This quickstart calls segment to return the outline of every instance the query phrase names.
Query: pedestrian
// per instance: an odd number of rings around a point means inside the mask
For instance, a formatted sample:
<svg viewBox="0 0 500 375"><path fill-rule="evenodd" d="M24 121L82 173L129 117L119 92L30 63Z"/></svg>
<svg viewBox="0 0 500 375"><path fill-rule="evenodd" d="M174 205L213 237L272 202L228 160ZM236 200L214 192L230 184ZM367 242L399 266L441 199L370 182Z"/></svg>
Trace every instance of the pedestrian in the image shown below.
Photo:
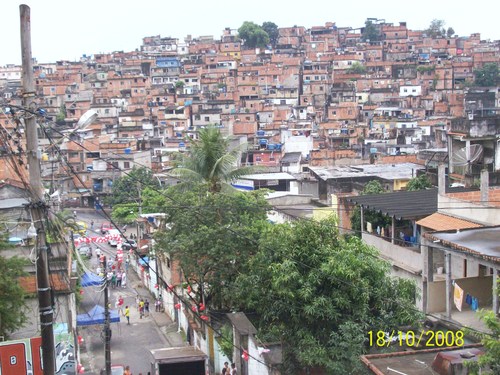
<svg viewBox="0 0 500 375"><path fill-rule="evenodd" d="M140 302L140 298L138 294L136 296L136 307L139 312Z"/></svg>
<svg viewBox="0 0 500 375"><path fill-rule="evenodd" d="M90 225L91 226L91 230L95 229L94 228L94 222L95 221L91 220Z"/></svg>
<svg viewBox="0 0 500 375"><path fill-rule="evenodd" d="M223 375L230 375L230 371L229 364L228 362L224 362L224 366L221 373Z"/></svg>
<svg viewBox="0 0 500 375"><path fill-rule="evenodd" d="M75 209L73 212L73 216L75 220L77 217L77 213Z"/></svg>
<svg viewBox="0 0 500 375"><path fill-rule="evenodd" d="M121 286L124 288L126 288L127 278L126 273L121 273L122 278L121 282Z"/></svg>
<svg viewBox="0 0 500 375"><path fill-rule="evenodd" d="M116 283L117 287L120 287L122 284L122 274L119 270L116 277L116 280L117 278Z"/></svg>
<svg viewBox="0 0 500 375"><path fill-rule="evenodd" d="M157 298L155 302L155 310L156 312L160 312L160 306L161 302L159 298Z"/></svg>
<svg viewBox="0 0 500 375"><path fill-rule="evenodd" d="M147 316L149 316L149 309L150 303L148 299L146 299L144 303L144 308L146 317Z"/></svg>
<svg viewBox="0 0 500 375"><path fill-rule="evenodd" d="M237 375L237 371L235 363L232 363L231 366L231 370L230 375Z"/></svg>
<svg viewBox="0 0 500 375"><path fill-rule="evenodd" d="M120 295L117 301L118 312L122 314L123 316L123 307L124 301L123 296Z"/></svg>
<svg viewBox="0 0 500 375"><path fill-rule="evenodd" d="M139 303L139 307L140 319L142 319L144 315L144 301L141 297L141 299Z"/></svg>
<svg viewBox="0 0 500 375"><path fill-rule="evenodd" d="M111 279L111 287L114 289L117 285L117 276L115 272L113 272Z"/></svg>
<svg viewBox="0 0 500 375"><path fill-rule="evenodd" d="M130 367L128 366L126 366L123 375L132 375L131 370L130 372Z"/></svg>
<svg viewBox="0 0 500 375"><path fill-rule="evenodd" d="M124 314L127 320L127 325L130 325L130 310L128 304L125 308L125 312Z"/></svg>

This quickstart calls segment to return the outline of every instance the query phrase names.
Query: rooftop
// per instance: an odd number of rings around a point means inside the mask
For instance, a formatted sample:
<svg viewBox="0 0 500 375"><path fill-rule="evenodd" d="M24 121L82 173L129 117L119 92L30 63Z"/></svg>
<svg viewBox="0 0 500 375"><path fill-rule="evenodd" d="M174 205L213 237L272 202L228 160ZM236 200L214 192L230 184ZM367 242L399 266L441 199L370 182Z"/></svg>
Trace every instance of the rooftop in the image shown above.
<svg viewBox="0 0 500 375"><path fill-rule="evenodd" d="M500 264L500 226L495 226L493 227L488 227L468 229L463 231L457 230L446 232L439 232L429 233L423 236L435 242L439 242L443 245L448 246L458 252L465 252L490 261Z"/></svg>
<svg viewBox="0 0 500 375"><path fill-rule="evenodd" d="M352 166L341 166L325 169L327 168L310 167L310 170L314 172L317 176L323 180L343 178L354 178L374 176L389 180L410 179L416 176L416 171L424 168L423 166L413 163L400 163L398 164L372 164Z"/></svg>

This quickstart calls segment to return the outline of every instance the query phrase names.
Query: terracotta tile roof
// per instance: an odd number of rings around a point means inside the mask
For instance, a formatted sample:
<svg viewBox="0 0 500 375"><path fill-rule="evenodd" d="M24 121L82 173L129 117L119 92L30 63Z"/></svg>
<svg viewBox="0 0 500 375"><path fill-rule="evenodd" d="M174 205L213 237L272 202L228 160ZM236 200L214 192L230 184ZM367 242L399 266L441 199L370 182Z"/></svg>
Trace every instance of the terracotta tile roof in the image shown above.
<svg viewBox="0 0 500 375"><path fill-rule="evenodd" d="M460 229L465 229L482 227L482 225L465 220L446 215L439 213L435 213L416 222L417 224L435 231L440 231Z"/></svg>
<svg viewBox="0 0 500 375"><path fill-rule="evenodd" d="M27 294L32 294L37 293L37 286L36 275L28 275L30 276L20 277L19 282L22 287ZM64 276L60 274L50 274L51 284L55 290L60 292L63 291L70 291L70 286L67 280L65 280Z"/></svg>

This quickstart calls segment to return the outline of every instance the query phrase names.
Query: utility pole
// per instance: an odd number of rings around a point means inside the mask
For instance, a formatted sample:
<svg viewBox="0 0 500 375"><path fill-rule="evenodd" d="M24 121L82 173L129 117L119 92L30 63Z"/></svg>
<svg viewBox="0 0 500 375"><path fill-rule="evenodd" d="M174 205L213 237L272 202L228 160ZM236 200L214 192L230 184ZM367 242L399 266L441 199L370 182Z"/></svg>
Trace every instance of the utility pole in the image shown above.
<svg viewBox="0 0 500 375"><path fill-rule="evenodd" d="M46 205L44 199L44 190L41 179L40 156L38 149L38 137L35 116L31 114L25 118L27 148L26 150L32 197L30 205L31 213L37 235L35 240L37 254L36 269L42 344L42 363L44 375L55 375L55 347L53 329L52 291L50 285L48 267L48 248L46 244L45 232L41 221L46 217ZM22 4L20 8L20 28L21 34L22 68L23 102L24 107L32 109L35 95L35 90L33 76L31 42L31 22L29 6Z"/></svg>
<svg viewBox="0 0 500 375"><path fill-rule="evenodd" d="M109 305L108 289L107 268L107 259L104 255L103 260L102 268L104 271L104 306L105 322L104 326L105 342L105 365L106 375L111 375L111 347L110 343L111 339L110 318Z"/></svg>

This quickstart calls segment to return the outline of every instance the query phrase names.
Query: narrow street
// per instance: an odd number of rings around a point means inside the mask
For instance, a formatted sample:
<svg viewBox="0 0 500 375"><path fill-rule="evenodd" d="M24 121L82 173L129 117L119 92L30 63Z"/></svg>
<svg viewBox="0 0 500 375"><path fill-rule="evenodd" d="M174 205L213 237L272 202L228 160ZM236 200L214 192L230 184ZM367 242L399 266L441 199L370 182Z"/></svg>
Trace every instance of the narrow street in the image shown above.
<svg viewBox="0 0 500 375"><path fill-rule="evenodd" d="M109 302L114 310L116 301L121 295L124 299L124 306L130 306L130 325L127 325L125 316L120 315L120 323L111 323L112 334L111 343L111 361L113 365L129 365L133 375L141 373L145 375L151 370L149 360L149 350L163 347L184 346L183 338L177 332L177 324L170 319L165 313L155 312L154 302L155 298L142 284L134 270L130 267L127 273L127 283L125 287L109 288L110 293ZM81 348L81 362L85 368L86 374L99 374L105 366L105 355L103 326L99 325L79 327L79 334L85 340ZM78 313L83 313L91 309L97 304L104 306L104 293L99 286L85 287ZM93 210L77 210L78 219L88 223L89 235L100 235L100 224L108 221L102 214ZM88 267L94 272L98 265L98 260L94 249L99 246L108 258L115 256L116 249L107 244L93 245L94 252ZM150 314L141 319L136 304L137 295L144 299L148 299L150 303ZM90 230L90 221L94 220L94 231ZM133 232L135 228L127 230L127 235Z"/></svg>

